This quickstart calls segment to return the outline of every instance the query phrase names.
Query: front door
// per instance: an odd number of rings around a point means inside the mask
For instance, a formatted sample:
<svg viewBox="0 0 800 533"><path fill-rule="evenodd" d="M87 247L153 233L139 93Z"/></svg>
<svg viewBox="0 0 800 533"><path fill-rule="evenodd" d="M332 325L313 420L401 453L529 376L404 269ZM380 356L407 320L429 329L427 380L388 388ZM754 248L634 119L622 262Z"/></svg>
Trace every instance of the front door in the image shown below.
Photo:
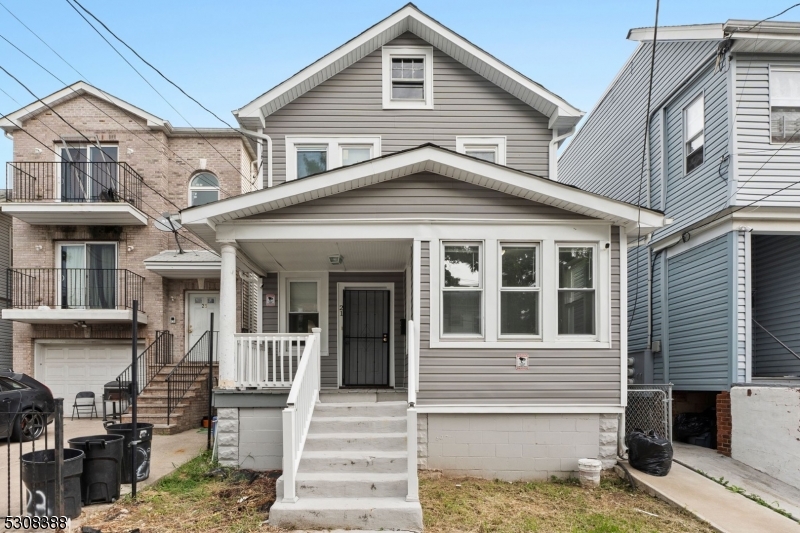
<svg viewBox="0 0 800 533"><path fill-rule="evenodd" d="M188 316L186 353L188 352L209 328L210 324L211 313L214 313L214 330L218 332L220 319L219 302L219 293L203 292L190 292L188 295ZM214 350L214 358L216 361L217 355L216 350Z"/></svg>
<svg viewBox="0 0 800 533"><path fill-rule="evenodd" d="M385 289L344 289L343 294L343 354L342 369L344 386L363 387L385 387L390 385L390 291Z"/></svg>

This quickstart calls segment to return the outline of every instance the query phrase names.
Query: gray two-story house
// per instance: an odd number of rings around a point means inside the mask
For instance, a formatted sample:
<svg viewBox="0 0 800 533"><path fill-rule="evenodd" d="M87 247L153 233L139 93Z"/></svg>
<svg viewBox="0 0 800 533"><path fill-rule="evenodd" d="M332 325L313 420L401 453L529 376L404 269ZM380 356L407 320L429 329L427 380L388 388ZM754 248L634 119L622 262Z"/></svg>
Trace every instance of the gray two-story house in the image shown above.
<svg viewBox="0 0 800 533"><path fill-rule="evenodd" d="M774 474L790 449L790 457L799 458L793 432L787 429L798 410L790 407L788 420L780 419L782 400L772 397L778 391L735 387L744 383L796 385L800 372L800 268L800 183L800 23L732 21L726 23L658 28L651 108L646 112L654 28L632 29L627 38L640 43L560 158L558 181L664 212L672 222L649 236L628 234L628 350L632 356L644 355L645 381L674 384L678 410L700 411L717 406L719 450L745 461Z"/></svg>

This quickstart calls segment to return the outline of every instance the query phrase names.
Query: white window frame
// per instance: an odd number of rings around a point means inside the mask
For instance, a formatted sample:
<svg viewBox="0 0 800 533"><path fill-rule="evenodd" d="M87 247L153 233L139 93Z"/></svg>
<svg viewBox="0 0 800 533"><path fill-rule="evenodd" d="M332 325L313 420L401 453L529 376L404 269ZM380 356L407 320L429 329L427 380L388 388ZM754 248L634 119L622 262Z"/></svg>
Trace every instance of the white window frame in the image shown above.
<svg viewBox="0 0 800 533"><path fill-rule="evenodd" d="M602 294L598 286L600 278L599 264L600 260L598 244L590 242L557 242L555 245L555 269L554 273L556 297L555 300L555 328L557 340L596 340L599 338L601 329L601 304ZM558 315L559 311L558 300L558 294L562 291L577 291L588 292L591 290L594 294L594 334L567 335L558 333ZM593 285L591 289L560 289L560 272L559 257L561 248L592 248L593 252L592 271L592 275ZM620 317L621 322L627 319L624 317Z"/></svg>
<svg viewBox="0 0 800 533"><path fill-rule="evenodd" d="M328 272L303 272L293 273L279 272L279 276L278 285L279 289L278 300L278 312L279 332L288 332L289 287L290 289L290 282L317 282L317 302L319 313L319 326L322 330L321 349L321 356L328 356Z"/></svg>
<svg viewBox="0 0 800 533"><path fill-rule="evenodd" d="M772 92L773 82L773 71L794 72L800 72L800 65L796 64L769 64L769 70L768 89L769 121L770 125L769 132L769 143L781 146L786 145L793 145L800 144L800 134L793 140L782 142L772 140L772 110L773 106L778 107L800 107L800 97L794 102L776 102Z"/></svg>
<svg viewBox="0 0 800 533"><path fill-rule="evenodd" d="M119 264L120 260L119 255L119 242L115 241L100 241L89 240L85 241L55 241L55 248L54 267L59 272L62 267L61 262L62 246L84 246L84 257L86 253L86 245L96 244L103 245L113 245L115 249L115 261L113 270L120 270ZM61 275L56 276L56 306L60 309L62 305L61 296ZM115 288L115 295L117 302L117 308L119 305L120 289L117 285ZM119 278L115 276L115 283L119 283ZM88 269L85 260L83 269Z"/></svg>
<svg viewBox="0 0 800 533"><path fill-rule="evenodd" d="M509 242L507 241L499 241L497 252L498 257L497 270L497 287L498 291L497 308L497 336L499 340L515 340L519 339L532 340L542 339L543 322L542 318L543 302L542 273L541 271L542 263L541 241L522 242L518 241ZM537 327L538 333L533 335L517 334L502 334L502 292L537 292L538 296L538 307L537 314L538 322ZM536 249L535 275L536 283L533 287L503 287L502 280L502 266L503 248L515 248L513 247L532 248Z"/></svg>
<svg viewBox="0 0 800 533"><path fill-rule="evenodd" d="M57 142L54 152L58 153L54 156L56 164L65 161L61 154L65 148L85 150L88 161L91 148L96 148L97 144L92 144L81 142L74 142L67 141L63 142ZM61 188L62 184L61 165L57 164L56 167L57 171L54 174L56 180L55 187L57 201L61 201L62 192ZM99 143L100 148L117 148L116 164L121 162L120 155L121 149L119 143ZM123 194L119 191L120 185L119 168L118 170L117 183L118 194ZM90 180L92 179L91 172L91 163L87 162L87 166ZM94 186L93 180L91 185Z"/></svg>
<svg viewBox="0 0 800 533"><path fill-rule="evenodd" d="M203 170L193 174L189 181L187 204L189 207L193 207L192 200L192 191L217 191L217 201L220 201L220 192L221 190L219 177L211 171ZM212 176L216 179L218 184L217 187L199 186L192 186L192 182L201 174L208 174ZM207 204L198 204L202 206Z"/></svg>
<svg viewBox="0 0 800 533"><path fill-rule="evenodd" d="M485 275L486 268L485 255L485 242L482 240L469 240L465 241L443 240L439 244L440 249L439 260L439 299L440 303L439 322L439 330L441 338L446 339L458 339L481 340L486 337L486 322L485 318L486 312L486 290ZM450 292L475 292L480 291L481 296L480 315L481 334L448 334L444 333L444 292ZM445 287L445 270L444 266L445 250L445 246L477 246L479 247L479 288L455 287Z"/></svg>
<svg viewBox="0 0 800 533"><path fill-rule="evenodd" d="M456 151L463 154L467 155L466 152L470 150L478 150L485 151L490 150L494 151L496 155L495 160L495 164L506 165L506 154L507 138L504 136L456 136Z"/></svg>
<svg viewBox="0 0 800 533"><path fill-rule="evenodd" d="M687 175L702 167L707 162L707 140L705 137L705 103L704 92L701 92L691 100L682 110L682 130L683 148L682 146L684 175ZM687 115L688 109L699 101L703 111L703 127L700 133L694 136L690 139L688 136L688 124ZM687 169L688 158L691 154L688 150L688 146L691 140L698 137L702 135L704 139L702 147L703 153L703 160L698 166L691 170Z"/></svg>
<svg viewBox="0 0 800 533"><path fill-rule="evenodd" d="M382 97L383 109L434 109L433 74L433 47L427 46L383 46L382 51ZM401 58L424 59L424 75L423 90L424 100L392 99L392 59L403 59Z"/></svg>
<svg viewBox="0 0 800 533"><path fill-rule="evenodd" d="M371 147L371 158L381 157L381 136L374 136L363 136L359 137L343 136L314 137L308 136L285 136L286 156L286 181L292 181L297 179L297 152L306 149L327 149L327 171L342 167L342 147Z"/></svg>

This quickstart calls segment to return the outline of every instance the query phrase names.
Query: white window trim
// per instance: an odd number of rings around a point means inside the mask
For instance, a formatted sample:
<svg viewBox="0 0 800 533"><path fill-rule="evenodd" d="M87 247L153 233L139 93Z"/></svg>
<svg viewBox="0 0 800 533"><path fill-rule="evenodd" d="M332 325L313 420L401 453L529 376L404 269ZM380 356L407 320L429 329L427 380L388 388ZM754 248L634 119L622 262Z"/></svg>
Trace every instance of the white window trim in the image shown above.
<svg viewBox="0 0 800 533"><path fill-rule="evenodd" d="M507 138L504 136L456 136L456 151L465 155L467 150L478 149L493 149L496 153L496 159L495 163L501 165L506 165Z"/></svg>
<svg viewBox="0 0 800 533"><path fill-rule="evenodd" d="M772 74L774 71L795 72L800 72L800 65L794 64L769 64L768 79L768 107L770 118L770 126L768 134L769 138L769 144L781 146L786 145L795 145L800 144L800 135L795 140L784 142L777 142L772 140L772 110L773 106L780 107L794 107L791 102L775 102L772 93ZM800 98L798 98L797 106L800 106Z"/></svg>
<svg viewBox="0 0 800 533"><path fill-rule="evenodd" d="M486 267L485 256L485 242L481 240L460 241L452 240L442 240L439 244L440 253L439 270L439 299L443 302L443 295L445 291L456 292L476 292L480 289L481 297L481 334L448 334L444 333L444 307L442 304L439 314L439 328L442 338L447 339L460 339L481 340L485 338L486 334L486 322L485 318L486 300L487 291L485 282L486 278L485 273ZM480 285L476 288L471 287L449 288L445 287L444 265L443 264L445 254L444 250L445 246L475 246L476 244L479 248L479 267Z"/></svg>
<svg viewBox="0 0 800 533"><path fill-rule="evenodd" d="M62 193L61 188L62 181L61 170L61 164L56 164L57 169L54 173L56 197L58 202L60 202ZM90 148L97 148L97 145L83 142L75 142L65 141L66 148L79 149L84 149L87 153L87 160L90 153ZM56 163L61 163L64 160L61 154L65 147L63 142L57 142L54 157ZM101 148L117 148L116 162L120 164L120 145L116 143L99 143ZM117 189L119 189L119 174L117 180ZM89 164L89 172L91 172L90 162ZM94 186L93 181L91 186ZM121 194L119 190L117 192Z"/></svg>
<svg viewBox="0 0 800 533"><path fill-rule="evenodd" d="M383 109L434 109L433 76L433 48L429 46L383 46L382 51L382 97ZM423 58L425 70L424 89L424 100L391 99L392 81L391 77L392 73L391 64L393 58Z"/></svg>
<svg viewBox="0 0 800 533"><path fill-rule="evenodd" d="M365 136L361 137L341 136L312 137L306 136L287 136L285 138L286 149L286 181L297 180L297 155L298 149L307 148L327 148L327 172L342 166L341 147L371 147L372 151L371 158L381 157L381 136Z"/></svg>
<svg viewBox="0 0 800 533"><path fill-rule="evenodd" d="M600 260L598 243L588 242L557 242L555 246L555 286L556 296L554 313L555 311L556 340L598 340L600 336L601 326L601 306L600 304L601 296L598 285L600 278L599 266ZM562 248L593 248L592 272L593 280L593 285L591 289L594 293L594 302L595 306L594 315L594 334L566 335L558 333L558 293L562 291L572 290L576 290L589 293L588 289L560 289L559 268L559 250ZM610 278L608 282L610 285Z"/></svg>
<svg viewBox="0 0 800 533"><path fill-rule="evenodd" d="M497 318L497 332L498 340L537 340L542 339L542 323L543 295L541 279L541 267L542 263L541 244L539 241L524 242L516 241L511 242L505 241L499 241L498 244L497 258L498 262L497 269L498 283ZM538 325L537 323L538 334L531 335L519 334L503 334L501 326L502 322L502 316L501 297L504 290L507 292L537 292L539 297L538 300ZM512 287L504 288L502 284L502 252L503 248L512 248L514 247L532 247L536 249L535 275L536 283L534 287Z"/></svg>
<svg viewBox="0 0 800 533"><path fill-rule="evenodd" d="M703 90L682 108L682 143L683 163L684 177L705 165L707 160L706 155L706 150L707 140L705 136L706 125L705 120L705 96ZM688 109L700 100L703 111L703 126L701 134L704 138L702 147L703 151L703 162L692 170L687 170L687 164L689 155L688 148L689 139L687 127L688 123L687 118L687 113Z"/></svg>
<svg viewBox="0 0 800 533"><path fill-rule="evenodd" d="M217 180L218 184L220 183L219 177L215 174L206 170L194 173L189 181L187 204L189 207L193 207L192 200L192 191L217 191L217 202L220 198L220 193L221 189L219 185L215 187L209 186L192 186L192 183L196 177L202 174L208 174L212 176ZM199 205L205 205L204 203Z"/></svg>
<svg viewBox="0 0 800 533"><path fill-rule="evenodd" d="M611 249L605 246L611 241L611 226L593 223L582 225L549 225L545 224L469 226L451 228L436 235L426 235L420 239L429 241L430 287L430 349L466 349L475 348L517 350L536 349L611 349ZM539 276L541 288L541 339L505 339L498 335L498 320L491 318L493 313L497 313L499 305L499 283L500 275L497 271L499 248L497 234L506 236L505 242L528 242L531 235L539 236L542 269ZM441 242L470 242L483 241L484 314L490 318L484 320L484 338L456 338L441 335L441 288L443 272L436 272L442 260ZM557 256L556 243L568 246L582 246L591 245L596 247L595 273L596 311L596 336L559 336L557 314ZM625 318L620 317L623 328Z"/></svg>
<svg viewBox="0 0 800 533"><path fill-rule="evenodd" d="M279 323L279 331L284 332L288 331L288 312L289 282L308 281L317 282L317 302L320 318L320 322L319 327L322 329L321 356L328 356L328 272L305 272L293 273L279 272L279 281L278 285L279 289L278 299Z"/></svg>

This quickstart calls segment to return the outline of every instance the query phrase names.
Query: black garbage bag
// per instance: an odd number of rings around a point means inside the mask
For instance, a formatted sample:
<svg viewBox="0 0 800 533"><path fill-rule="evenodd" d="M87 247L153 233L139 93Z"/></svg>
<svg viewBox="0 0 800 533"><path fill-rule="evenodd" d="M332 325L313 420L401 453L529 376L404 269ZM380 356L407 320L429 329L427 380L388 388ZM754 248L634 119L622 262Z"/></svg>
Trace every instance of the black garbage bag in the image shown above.
<svg viewBox="0 0 800 533"><path fill-rule="evenodd" d="M690 438L702 436L707 433L714 435L716 432L716 415L713 409L702 413L681 413L675 417L673 427L673 436L675 440L682 442L690 442Z"/></svg>
<svg viewBox="0 0 800 533"><path fill-rule="evenodd" d="M673 449L670 441L657 435L653 430L648 433L635 429L625 437L625 441L628 451L629 462L631 466L645 473L656 476L665 476L670 472L673 456Z"/></svg>

